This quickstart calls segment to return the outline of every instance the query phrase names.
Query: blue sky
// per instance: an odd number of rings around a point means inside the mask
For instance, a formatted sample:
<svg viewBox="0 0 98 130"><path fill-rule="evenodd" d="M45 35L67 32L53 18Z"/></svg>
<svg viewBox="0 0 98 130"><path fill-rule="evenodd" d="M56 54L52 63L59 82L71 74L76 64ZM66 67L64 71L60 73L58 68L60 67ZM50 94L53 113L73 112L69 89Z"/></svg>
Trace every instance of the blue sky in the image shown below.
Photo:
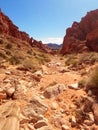
<svg viewBox="0 0 98 130"><path fill-rule="evenodd" d="M98 0L0 0L0 7L5 14L12 20L14 24L18 26L20 30L27 32L30 36L38 40L41 40L46 43L51 42L62 43L62 41L66 31L66 28L70 27L72 25L73 21L78 21L78 23L81 19L81 17L85 16L88 11L96 9L98 8Z"/></svg>

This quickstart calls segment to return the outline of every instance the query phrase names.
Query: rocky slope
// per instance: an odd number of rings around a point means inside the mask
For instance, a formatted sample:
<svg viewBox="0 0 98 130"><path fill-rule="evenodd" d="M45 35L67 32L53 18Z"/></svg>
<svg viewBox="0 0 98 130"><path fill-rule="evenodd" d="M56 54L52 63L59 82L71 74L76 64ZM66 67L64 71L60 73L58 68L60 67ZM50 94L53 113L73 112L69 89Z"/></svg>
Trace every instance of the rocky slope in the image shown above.
<svg viewBox="0 0 98 130"><path fill-rule="evenodd" d="M9 18L10 17L6 16L0 9L0 34L2 34L6 37L7 36L11 36L17 39L19 39L23 41L28 42L28 45L29 43L32 47L36 47L40 49L45 52L51 53L52 52L51 49L50 49L47 47L41 42L34 39L30 38L30 36L25 32L20 31L18 27L15 25L13 23Z"/></svg>
<svg viewBox="0 0 98 130"><path fill-rule="evenodd" d="M18 65L13 65L13 66L3 62L2 63L0 67L0 130L97 130L98 128L97 121L98 123L98 104L93 94L90 92L87 93L85 90L78 86L78 81L82 78L87 78L86 74L90 69L94 67L94 65L90 66L89 66L85 64L85 66L80 65L74 68L73 68L69 65L65 67L65 58L61 59L62 57L57 56L53 56L50 62L41 66L41 69L37 71L32 73L30 70L25 70L19 69ZM81 71L85 71L84 75L82 74L83 72ZM80 66L82 66L81 70Z"/></svg>
<svg viewBox="0 0 98 130"><path fill-rule="evenodd" d="M63 45L62 50L61 48L61 53L63 54L77 52L75 53L79 52L90 51L94 51L98 52L98 9L87 13L87 15L81 19L82 20L78 23L79 22L75 22L71 25L73 26L71 27L66 30L66 34L64 38Z"/></svg>

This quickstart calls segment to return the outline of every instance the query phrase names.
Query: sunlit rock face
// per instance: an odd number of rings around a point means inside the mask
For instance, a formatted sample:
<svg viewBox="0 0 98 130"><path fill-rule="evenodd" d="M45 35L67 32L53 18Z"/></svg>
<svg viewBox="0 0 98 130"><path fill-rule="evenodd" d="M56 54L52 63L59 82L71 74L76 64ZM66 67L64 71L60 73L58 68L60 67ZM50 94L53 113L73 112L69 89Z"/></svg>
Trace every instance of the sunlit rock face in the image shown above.
<svg viewBox="0 0 98 130"><path fill-rule="evenodd" d="M81 19L80 23L76 22L75 21L72 25L72 27L71 27L66 30L66 34L63 41L63 45L61 51L62 54L71 53L75 52L73 53L75 53L87 51L97 51L98 53L98 41L97 43L98 39L98 9L87 13L87 15Z"/></svg>
<svg viewBox="0 0 98 130"><path fill-rule="evenodd" d="M40 41L34 40L36 39L30 38L30 37L26 32L20 31L18 27L15 25L13 23L8 16L6 16L0 9L0 34L4 34L6 37L6 35L11 36L17 39L19 39L23 41L28 42L32 47L36 47L43 51L47 53L52 53L54 52L50 49Z"/></svg>
<svg viewBox="0 0 98 130"><path fill-rule="evenodd" d="M0 33L7 35L9 35L14 37L28 42L30 40L29 35L25 32L19 31L19 28L15 25L13 23L9 18L9 17L5 15L1 10L0 13Z"/></svg>

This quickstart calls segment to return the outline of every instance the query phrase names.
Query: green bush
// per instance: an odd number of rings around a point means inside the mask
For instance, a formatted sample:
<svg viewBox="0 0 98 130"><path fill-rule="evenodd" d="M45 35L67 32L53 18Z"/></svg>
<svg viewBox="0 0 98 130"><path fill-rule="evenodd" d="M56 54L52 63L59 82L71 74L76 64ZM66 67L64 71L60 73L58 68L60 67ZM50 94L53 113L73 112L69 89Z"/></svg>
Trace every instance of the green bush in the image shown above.
<svg viewBox="0 0 98 130"><path fill-rule="evenodd" d="M92 73L90 75L87 83L86 86L88 89L95 89L93 88L97 89L96 88L98 89L98 66L96 66Z"/></svg>
<svg viewBox="0 0 98 130"><path fill-rule="evenodd" d="M76 67L78 64L78 58L74 55L68 55L66 61L65 60L65 65L69 65L67 66L71 65L72 67Z"/></svg>
<svg viewBox="0 0 98 130"><path fill-rule="evenodd" d="M98 61L98 53L92 52L88 53L85 53L80 56L79 62L82 63L89 64L93 64Z"/></svg>
<svg viewBox="0 0 98 130"><path fill-rule="evenodd" d="M20 63L20 61L18 57L17 56L13 56L9 58L9 62L13 65L21 64Z"/></svg>

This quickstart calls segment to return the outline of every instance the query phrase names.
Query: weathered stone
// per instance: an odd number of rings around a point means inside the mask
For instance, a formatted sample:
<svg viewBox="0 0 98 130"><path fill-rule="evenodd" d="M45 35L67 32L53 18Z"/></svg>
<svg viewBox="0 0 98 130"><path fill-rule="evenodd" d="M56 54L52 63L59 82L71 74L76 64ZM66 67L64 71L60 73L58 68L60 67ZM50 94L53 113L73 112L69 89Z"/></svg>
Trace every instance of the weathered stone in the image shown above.
<svg viewBox="0 0 98 130"><path fill-rule="evenodd" d="M71 119L71 125L72 127L76 126L76 122L77 124L75 116L72 116Z"/></svg>
<svg viewBox="0 0 98 130"><path fill-rule="evenodd" d="M74 83L76 84L71 84L67 86L72 89L77 89L75 90L79 89L79 87L78 83Z"/></svg>
<svg viewBox="0 0 98 130"><path fill-rule="evenodd" d="M15 88L13 87L9 88L8 87L5 91L7 95L7 96L11 97L15 92Z"/></svg>
<svg viewBox="0 0 98 130"><path fill-rule="evenodd" d="M93 122L94 124L94 116L92 112L91 112L87 115L89 116L89 120Z"/></svg>
<svg viewBox="0 0 98 130"><path fill-rule="evenodd" d="M34 123L34 128L38 129L39 128L44 127L42 126L47 126L47 122L46 122L43 120L39 120L35 125Z"/></svg>
<svg viewBox="0 0 98 130"><path fill-rule="evenodd" d="M62 125L62 130L70 130L69 126L65 125Z"/></svg>
<svg viewBox="0 0 98 130"><path fill-rule="evenodd" d="M58 108L58 104L56 102L52 102L51 104L51 108L52 110L56 110Z"/></svg>
<svg viewBox="0 0 98 130"><path fill-rule="evenodd" d="M47 111L48 107L49 106L45 105L44 101L37 95L36 97L36 95L34 96L33 97L30 101L30 103L32 106L34 110L37 114L43 114Z"/></svg>
<svg viewBox="0 0 98 130"><path fill-rule="evenodd" d="M68 88L63 84L57 84L55 85L45 89L44 93L42 94L47 98L51 98L56 96Z"/></svg>
<svg viewBox="0 0 98 130"><path fill-rule="evenodd" d="M30 128L30 130L35 130L34 126L30 124L28 124L28 128Z"/></svg>

